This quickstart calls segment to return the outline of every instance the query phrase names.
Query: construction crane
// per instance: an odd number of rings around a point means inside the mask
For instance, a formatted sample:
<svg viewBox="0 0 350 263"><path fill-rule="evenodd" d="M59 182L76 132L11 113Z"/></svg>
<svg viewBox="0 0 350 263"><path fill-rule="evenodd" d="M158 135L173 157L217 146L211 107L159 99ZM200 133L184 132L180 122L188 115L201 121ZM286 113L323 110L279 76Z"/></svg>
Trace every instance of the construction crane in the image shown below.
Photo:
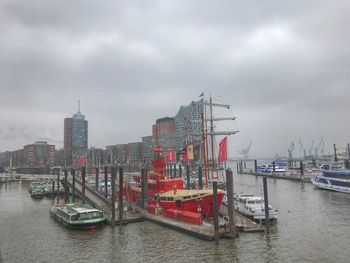
<svg viewBox="0 0 350 263"><path fill-rule="evenodd" d="M303 152L303 156L305 159L306 153L306 151L300 139L299 138L299 142L300 148L299 146L300 156L301 154L301 150Z"/></svg>
<svg viewBox="0 0 350 263"><path fill-rule="evenodd" d="M250 143L246 148L239 151L238 154L242 154L244 158L244 159L248 159L248 155L252 144L252 141L250 141Z"/></svg>
<svg viewBox="0 0 350 263"><path fill-rule="evenodd" d="M292 154L294 149L294 142L292 142L289 147L288 150L288 156L289 160L292 160L293 158Z"/></svg>

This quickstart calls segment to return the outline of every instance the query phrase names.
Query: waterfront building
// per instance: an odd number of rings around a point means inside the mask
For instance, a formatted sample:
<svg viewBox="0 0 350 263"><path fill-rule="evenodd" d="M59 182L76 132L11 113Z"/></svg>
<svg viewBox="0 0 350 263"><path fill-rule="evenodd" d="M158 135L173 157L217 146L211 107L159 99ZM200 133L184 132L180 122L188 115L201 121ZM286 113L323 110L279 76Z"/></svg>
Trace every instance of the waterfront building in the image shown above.
<svg viewBox="0 0 350 263"><path fill-rule="evenodd" d="M128 143L127 146L127 163L132 164L137 164L141 163L142 157L142 143L140 142L135 142L131 143Z"/></svg>
<svg viewBox="0 0 350 263"><path fill-rule="evenodd" d="M123 164L127 162L127 144L116 144L118 145L114 145L106 146L106 163L111 164Z"/></svg>
<svg viewBox="0 0 350 263"><path fill-rule="evenodd" d="M201 141L202 123L203 105L199 105L194 103L190 103L189 105L185 106L181 106L174 118L176 125L176 130L180 133L184 145L188 143L198 143Z"/></svg>
<svg viewBox="0 0 350 263"><path fill-rule="evenodd" d="M85 118L85 116L81 113L79 108L77 113L72 116L72 118L64 118L64 154L66 166L71 166L75 164L81 157L86 157L88 153L88 122Z"/></svg>
<svg viewBox="0 0 350 263"><path fill-rule="evenodd" d="M91 147L90 147L88 151L88 161L89 165L94 167L99 165L103 164L104 155L104 150L99 148Z"/></svg>

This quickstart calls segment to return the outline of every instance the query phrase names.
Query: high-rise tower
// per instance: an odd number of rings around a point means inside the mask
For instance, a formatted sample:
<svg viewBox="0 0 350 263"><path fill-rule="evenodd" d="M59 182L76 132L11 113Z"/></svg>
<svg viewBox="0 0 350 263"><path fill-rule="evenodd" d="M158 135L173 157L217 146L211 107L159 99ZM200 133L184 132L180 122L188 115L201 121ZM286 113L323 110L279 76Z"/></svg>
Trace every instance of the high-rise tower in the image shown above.
<svg viewBox="0 0 350 263"><path fill-rule="evenodd" d="M85 117L80 111L80 104L79 102L78 112L73 115L72 118L64 118L64 148L65 166L71 166L77 163L75 162L82 157L87 156L88 150L88 122Z"/></svg>

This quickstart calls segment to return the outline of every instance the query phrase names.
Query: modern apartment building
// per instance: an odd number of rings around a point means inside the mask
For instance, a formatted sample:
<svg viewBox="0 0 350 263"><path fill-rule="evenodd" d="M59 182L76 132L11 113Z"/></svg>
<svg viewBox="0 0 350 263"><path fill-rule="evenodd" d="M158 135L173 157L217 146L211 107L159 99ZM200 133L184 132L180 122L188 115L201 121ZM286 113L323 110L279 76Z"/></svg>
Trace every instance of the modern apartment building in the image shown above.
<svg viewBox="0 0 350 263"><path fill-rule="evenodd" d="M88 152L88 122L83 114L79 111L70 118L64 118L64 155L66 166L71 166L75 164L79 159L79 158L87 156Z"/></svg>

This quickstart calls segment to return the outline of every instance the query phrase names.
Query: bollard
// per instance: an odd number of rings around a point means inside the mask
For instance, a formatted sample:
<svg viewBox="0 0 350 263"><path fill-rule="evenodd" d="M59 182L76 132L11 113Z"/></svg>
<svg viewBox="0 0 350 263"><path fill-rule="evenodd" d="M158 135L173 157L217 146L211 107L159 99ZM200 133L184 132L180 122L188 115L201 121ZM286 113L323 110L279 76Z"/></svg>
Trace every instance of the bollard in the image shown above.
<svg viewBox="0 0 350 263"><path fill-rule="evenodd" d="M111 209L112 217L112 221L111 223L113 228L115 225L115 186L116 172L116 168L117 167L113 166L111 168L111 188L112 192L111 199Z"/></svg>
<svg viewBox="0 0 350 263"><path fill-rule="evenodd" d="M82 181L82 191L81 196L82 194L81 198L82 196L82 204L85 204L85 189L86 179L85 181L86 173L86 167L84 166L81 167Z"/></svg>
<svg viewBox="0 0 350 263"><path fill-rule="evenodd" d="M72 187L72 200L74 204L75 200L75 169L72 168L71 170L72 178L73 176Z"/></svg>
<svg viewBox="0 0 350 263"><path fill-rule="evenodd" d="M269 213L268 198L267 180L266 176L264 176L263 179L263 186L264 196L265 214L265 219L266 233L269 233L270 231Z"/></svg>
<svg viewBox="0 0 350 263"><path fill-rule="evenodd" d="M120 224L122 224L123 216L123 184L123 169L121 166L119 169L119 203L118 207L119 211L119 218Z"/></svg>
<svg viewBox="0 0 350 263"><path fill-rule="evenodd" d="M230 236L231 234L234 239L236 236L236 227L234 205L233 192L234 194L233 187L233 174L231 170L232 169L227 169L226 172L226 181L227 197L227 201L229 220L229 230Z"/></svg>

